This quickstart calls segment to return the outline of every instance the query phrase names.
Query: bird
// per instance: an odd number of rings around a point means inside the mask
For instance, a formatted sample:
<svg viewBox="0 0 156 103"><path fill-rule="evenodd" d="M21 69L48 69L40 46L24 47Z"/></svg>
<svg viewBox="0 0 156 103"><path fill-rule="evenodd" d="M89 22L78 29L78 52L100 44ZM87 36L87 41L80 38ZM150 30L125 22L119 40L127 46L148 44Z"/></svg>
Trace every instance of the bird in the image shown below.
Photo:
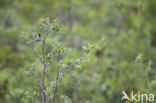
<svg viewBox="0 0 156 103"><path fill-rule="evenodd" d="M37 42L38 48L40 45L39 41L41 41L41 34L37 34L37 35L35 39L35 41Z"/></svg>
<svg viewBox="0 0 156 103"><path fill-rule="evenodd" d="M38 42L39 42L41 38L41 34L37 34L35 41Z"/></svg>

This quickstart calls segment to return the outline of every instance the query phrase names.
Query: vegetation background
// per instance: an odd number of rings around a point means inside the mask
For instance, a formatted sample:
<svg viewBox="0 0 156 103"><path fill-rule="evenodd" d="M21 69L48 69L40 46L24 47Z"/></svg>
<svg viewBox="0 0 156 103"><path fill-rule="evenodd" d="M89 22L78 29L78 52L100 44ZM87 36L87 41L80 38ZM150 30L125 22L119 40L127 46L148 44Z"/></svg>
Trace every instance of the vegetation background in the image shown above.
<svg viewBox="0 0 156 103"><path fill-rule="evenodd" d="M31 97L35 99L37 94L33 91L29 95L28 90L35 90L36 86L35 84L31 83L26 74L28 70L28 65L34 65L38 72L42 70L42 65L38 64L38 60L33 54L20 40L20 33L30 26L36 26L37 22L42 18L49 17L51 20L56 19L63 25L62 29L63 32L53 36L57 37L59 42L60 42L72 50L71 53L75 58L79 57L83 52L82 47L84 41L92 45L91 51L86 59L82 64L80 68L73 71L70 71L65 74L58 89L59 93L63 91L62 95L73 103L121 103L122 91L126 91L129 95L131 91L145 93L152 93L156 96L156 0L0 0L0 103L40 103L40 101L27 100ZM51 76L55 75L56 70L52 69L53 65L49 69ZM67 100L59 103L69 103Z"/></svg>

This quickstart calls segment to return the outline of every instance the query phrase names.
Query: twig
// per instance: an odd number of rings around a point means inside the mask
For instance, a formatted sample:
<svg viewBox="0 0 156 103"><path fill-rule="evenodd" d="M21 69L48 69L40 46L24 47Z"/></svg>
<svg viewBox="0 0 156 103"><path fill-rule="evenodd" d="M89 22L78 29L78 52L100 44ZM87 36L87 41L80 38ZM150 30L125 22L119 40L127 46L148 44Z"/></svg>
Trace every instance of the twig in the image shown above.
<svg viewBox="0 0 156 103"><path fill-rule="evenodd" d="M42 93L42 99L43 103L46 103L46 96L44 88L45 72L46 73L48 78L50 78L50 76L47 69L47 64L45 60L43 60L42 63L44 66L42 74L42 83L41 81L42 87L41 85ZM42 42L43 42L42 49L42 53L44 57L45 55L45 50L44 52L45 47L45 43L47 42L45 42L47 37L51 31L48 31L44 38Z"/></svg>
<svg viewBox="0 0 156 103"><path fill-rule="evenodd" d="M50 82L52 82L52 78L50 74L49 73L48 69L46 67L46 74Z"/></svg>
<svg viewBox="0 0 156 103"><path fill-rule="evenodd" d="M45 55L45 51L44 50L45 46L45 42L47 37L51 31L49 30L42 41L43 43L42 47L42 51L43 55Z"/></svg>
<svg viewBox="0 0 156 103"><path fill-rule="evenodd" d="M55 56L53 56L53 57L49 64L48 65L52 64L55 58Z"/></svg>
<svg viewBox="0 0 156 103"><path fill-rule="evenodd" d="M42 78L41 84L42 96L42 102L45 103L46 103L46 97L44 85L45 73L46 68L46 64L47 63L43 62L44 68L43 67Z"/></svg>
<svg viewBox="0 0 156 103"><path fill-rule="evenodd" d="M33 53L39 60L40 58L41 63L42 62L42 58L36 53L33 47L31 47Z"/></svg>
<svg viewBox="0 0 156 103"><path fill-rule="evenodd" d="M58 85L59 80L59 76L60 70L58 68L58 72L56 76L56 84L54 90L53 89L54 94L52 98L52 102L54 102L56 97Z"/></svg>

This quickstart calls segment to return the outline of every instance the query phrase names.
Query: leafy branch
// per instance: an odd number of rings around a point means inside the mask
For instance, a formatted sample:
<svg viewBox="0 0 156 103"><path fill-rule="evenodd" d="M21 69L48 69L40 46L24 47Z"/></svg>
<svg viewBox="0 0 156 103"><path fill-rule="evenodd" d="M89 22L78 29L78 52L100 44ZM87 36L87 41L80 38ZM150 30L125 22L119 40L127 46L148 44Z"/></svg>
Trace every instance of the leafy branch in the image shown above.
<svg viewBox="0 0 156 103"><path fill-rule="evenodd" d="M51 44L51 42L52 41L48 41L47 38L51 38L50 35L54 33L58 33L60 30L60 25L57 21L53 21L51 25L49 19L43 19L36 27L35 29L33 28L27 32L26 33L22 33L24 34L22 37L27 44L31 49L34 56L40 60L40 64L42 64L43 68L42 67L42 72L40 84L41 91L42 97L42 103L50 103L50 101L52 102L51 103L55 102L58 95L57 94L59 83L60 77L60 73L61 69L65 69L63 71L64 73L66 68L68 70L70 70L77 67L77 65L81 65L80 64L86 56L86 54L84 57L80 57L80 58L74 61L68 61L68 62L63 60L65 56L64 52L65 50L65 48L55 41ZM52 63L59 66L57 69L56 78L55 80L53 79L49 71L50 66ZM52 85L53 90L52 88L51 90L47 92L47 89L51 87L46 87L45 80L46 76L51 84L55 82L55 85ZM39 39L41 39L36 41L35 39L38 34L40 34L41 35ZM50 99L49 101L48 98L48 94L50 94L51 101ZM40 45L36 46L36 44L41 44L41 48ZM48 44L49 42L50 42L50 44ZM69 59L68 56L67 58ZM65 60L67 60L66 58ZM64 66L65 64L65 68ZM38 32L35 32L36 31ZM51 93L48 93L49 92Z"/></svg>

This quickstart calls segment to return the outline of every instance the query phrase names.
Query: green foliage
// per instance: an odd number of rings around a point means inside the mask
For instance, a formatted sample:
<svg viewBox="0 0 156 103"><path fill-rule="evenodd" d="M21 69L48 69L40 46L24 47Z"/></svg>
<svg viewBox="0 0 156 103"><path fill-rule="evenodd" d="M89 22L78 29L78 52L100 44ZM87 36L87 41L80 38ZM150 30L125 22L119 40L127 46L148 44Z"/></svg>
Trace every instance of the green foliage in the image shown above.
<svg viewBox="0 0 156 103"><path fill-rule="evenodd" d="M155 8L156 4L155 0L95 0L15 0L1 0L0 3L0 76L0 103L42 103L42 94L40 85L41 81L43 66L41 61L45 61L48 66L48 72L52 79L50 82L48 75L45 76L45 90L48 103L53 98L53 89L55 89L58 70L60 75L56 99L55 103L121 103L122 91L125 91L128 95L132 91L136 92L147 93L147 92L152 93L156 96L156 62L155 64L156 58L156 43L155 34L156 36ZM44 54L42 49L44 37L49 33L46 42ZM35 39L37 34L41 34L41 41L37 42ZM125 103L130 103L129 101L125 101Z"/></svg>
<svg viewBox="0 0 156 103"><path fill-rule="evenodd" d="M29 88L29 92L28 90L26 93L27 98L24 98L25 102L40 102L42 97L42 101L44 101L44 103L49 102L56 102L61 101L67 103L71 101L61 93L57 94L58 90L61 79L63 79L63 75L68 71L69 72L72 70L77 69L81 67L80 65L81 63L87 55L86 53L84 56L77 59L71 57L69 57L73 55L68 53L70 53L68 49L63 46L63 44L59 43L56 38L53 38L52 34L57 33L58 36L59 34L60 28L61 26L55 19L51 24L49 18L45 18L47 19L42 19L33 27L29 28L27 32L23 32L20 36L21 40L31 49L34 55L34 56L40 60L41 61L36 64L41 64L43 67L43 72L38 71L34 69L37 66L32 67L31 66L29 70L26 74L30 79L31 84L34 85L34 89L31 85ZM88 54L90 49L90 44L86 44L83 48ZM53 71L56 75L52 76L52 78L51 77L49 70ZM49 78L49 84L47 79L46 83L45 81L45 75L47 75L48 80ZM38 91L41 89L38 87L41 87L42 92ZM50 67L52 63L53 67ZM51 79L53 78L55 78L55 79ZM40 38L39 36L40 33Z"/></svg>

